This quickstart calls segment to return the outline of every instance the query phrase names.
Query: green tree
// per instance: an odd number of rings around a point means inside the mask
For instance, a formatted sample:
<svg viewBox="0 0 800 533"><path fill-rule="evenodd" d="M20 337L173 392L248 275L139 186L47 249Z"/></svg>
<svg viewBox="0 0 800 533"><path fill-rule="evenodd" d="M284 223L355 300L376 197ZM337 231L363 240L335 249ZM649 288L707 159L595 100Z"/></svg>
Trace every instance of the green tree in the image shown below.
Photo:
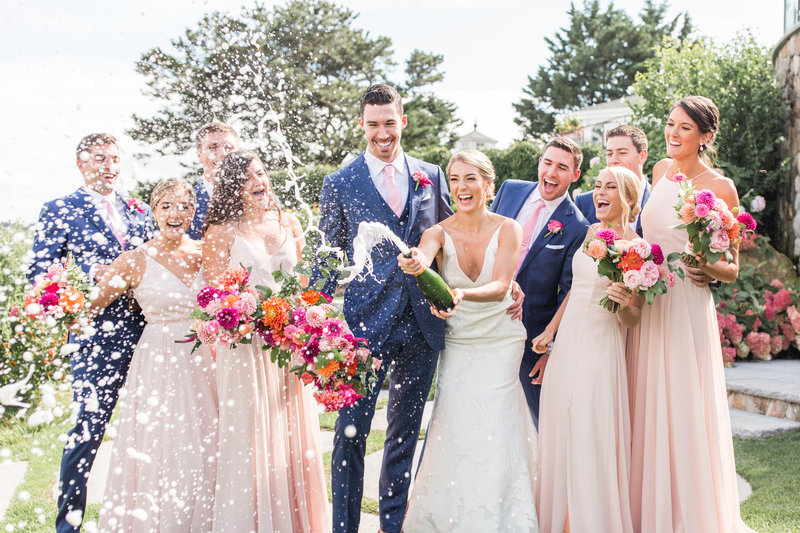
<svg viewBox="0 0 800 533"><path fill-rule="evenodd" d="M580 8L572 1L568 12L570 24L557 32L553 38L545 38L550 54L546 65L540 66L535 77L529 76L527 86L522 89L525 95L514 107L518 115L515 122L522 127L526 135L532 137L552 132L555 126L555 114L623 97L634 80L636 72L642 69L644 62L653 55L654 49L666 35L687 36L691 30L689 15L682 13L665 23L667 2L646 1L638 24L624 10L616 8L612 2L602 11L599 0L585 0Z"/></svg>
<svg viewBox="0 0 800 533"><path fill-rule="evenodd" d="M663 129L671 107L680 98L691 95L703 95L713 100L720 110L720 126L716 142L720 167L725 175L733 179L740 195L763 195L767 201L767 207L763 212L755 214L761 226L760 232L766 232L781 249L788 250L789 246L782 237L787 233L777 209L783 196L788 198L785 160L782 153L783 134L787 118L787 111L774 78L768 50L757 43L751 34L744 32L728 43L718 45L708 40L680 44L675 41L667 42L648 63L647 71L637 75L633 91L644 98L642 102L633 105L635 122L648 134L649 156L645 171L650 173L654 164L667 155Z"/></svg>
<svg viewBox="0 0 800 533"><path fill-rule="evenodd" d="M135 126L129 133L133 138L150 144L161 154L182 153L193 145L192 133L203 123L215 119L234 122L243 138L262 139L261 151L268 166L278 168L285 166L285 154L276 138L278 120L292 153L303 162L339 164L347 154L360 148L362 135L357 126L359 98L366 85L387 79L389 68L394 65L391 40L353 27L358 13L327 0L292 1L284 5L268 8L261 6L242 11L238 16L213 13L204 16L196 27L189 29L167 49L155 48L144 53L137 64L137 70L146 77L147 94L164 105L153 116L133 115ZM416 51L410 60L409 81L416 90L437 79L436 69L442 58Z"/></svg>
<svg viewBox="0 0 800 533"><path fill-rule="evenodd" d="M406 63L406 83L398 88L405 94L404 103L404 111L408 118L408 125L403 134L403 147L407 150L420 150L430 147L444 146L451 149L457 139L455 131L464 123L456 116L457 108L454 104L436 96L433 92L424 88L444 79L444 73L439 70L444 59L442 55L427 53L420 50L414 50Z"/></svg>

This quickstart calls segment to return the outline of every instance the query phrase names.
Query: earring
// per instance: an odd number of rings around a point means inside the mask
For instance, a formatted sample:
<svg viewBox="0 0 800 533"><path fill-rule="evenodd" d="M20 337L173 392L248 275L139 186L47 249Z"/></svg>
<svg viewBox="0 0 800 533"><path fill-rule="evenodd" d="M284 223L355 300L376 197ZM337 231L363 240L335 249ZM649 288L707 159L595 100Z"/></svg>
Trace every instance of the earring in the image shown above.
<svg viewBox="0 0 800 533"><path fill-rule="evenodd" d="M705 144L703 144L701 143L699 150L701 152L703 152L705 149Z"/></svg>

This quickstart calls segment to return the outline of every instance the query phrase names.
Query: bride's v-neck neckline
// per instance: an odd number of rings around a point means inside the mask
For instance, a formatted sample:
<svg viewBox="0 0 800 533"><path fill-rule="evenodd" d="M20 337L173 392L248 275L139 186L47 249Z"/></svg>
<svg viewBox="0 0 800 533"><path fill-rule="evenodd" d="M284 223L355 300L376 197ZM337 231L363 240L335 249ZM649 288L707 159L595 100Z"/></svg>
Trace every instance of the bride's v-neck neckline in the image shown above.
<svg viewBox="0 0 800 533"><path fill-rule="evenodd" d="M477 282L481 277L485 270L488 257L488 253L489 249L499 232L502 224L500 224L491 237L484 251L484 257L481 269L474 280L466 274L461 266L459 256L453 240L447 231L443 227L442 229L444 232L452 247L456 261L456 265L460 273L473 284Z"/></svg>

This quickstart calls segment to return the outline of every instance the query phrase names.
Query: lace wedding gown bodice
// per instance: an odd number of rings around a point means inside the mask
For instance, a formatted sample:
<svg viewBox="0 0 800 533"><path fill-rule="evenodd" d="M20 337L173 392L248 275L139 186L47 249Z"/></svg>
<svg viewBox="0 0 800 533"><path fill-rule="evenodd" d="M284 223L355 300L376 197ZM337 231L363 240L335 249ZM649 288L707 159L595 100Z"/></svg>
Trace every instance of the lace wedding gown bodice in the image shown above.
<svg viewBox="0 0 800 533"><path fill-rule="evenodd" d="M522 322L512 320L506 311L512 300L508 293L502 302L478 302L462 301L453 317L446 321L446 349L440 353L435 400L422 460L411 495L409 511L403 530L408 533L425 532L538 532L535 505L537 436L519 379L519 371L526 335ZM481 273L473 283L460 269L454 244L446 231L442 267L443 277L451 287L463 288L478 287L491 281L497 250L499 227L489 242Z"/></svg>

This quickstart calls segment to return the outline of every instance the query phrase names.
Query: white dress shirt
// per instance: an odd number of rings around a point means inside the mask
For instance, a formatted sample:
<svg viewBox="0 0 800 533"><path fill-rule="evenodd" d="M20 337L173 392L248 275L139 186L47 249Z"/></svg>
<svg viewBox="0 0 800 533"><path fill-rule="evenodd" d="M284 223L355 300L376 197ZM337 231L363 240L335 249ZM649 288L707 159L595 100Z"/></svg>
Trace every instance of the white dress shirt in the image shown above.
<svg viewBox="0 0 800 533"><path fill-rule="evenodd" d="M107 197L88 187L84 186L83 189L85 193L89 195L100 216L108 227L111 228L115 225L109 218L106 199L111 199L114 208L119 218L116 224L121 224L120 228L122 233L127 233L128 230L126 218L123 211L128 208L122 201L115 191Z"/></svg>
<svg viewBox="0 0 800 533"><path fill-rule="evenodd" d="M397 185L402 203L405 209L409 193L409 176L405 161L404 153L402 150L394 160L388 163L379 159L373 155L367 150L364 155L369 172L375 186L383 198L388 203L385 167L390 163L395 169L395 181Z"/></svg>
<svg viewBox="0 0 800 533"><path fill-rule="evenodd" d="M539 186L528 196L515 219L524 228L525 222L532 211L534 207L534 203L541 198L544 200L545 204L539 214L538 220L534 228L533 237L533 242L537 238L541 231L550 219L550 218L566 197L567 193L553 200L546 200L542 198L539 191Z"/></svg>

